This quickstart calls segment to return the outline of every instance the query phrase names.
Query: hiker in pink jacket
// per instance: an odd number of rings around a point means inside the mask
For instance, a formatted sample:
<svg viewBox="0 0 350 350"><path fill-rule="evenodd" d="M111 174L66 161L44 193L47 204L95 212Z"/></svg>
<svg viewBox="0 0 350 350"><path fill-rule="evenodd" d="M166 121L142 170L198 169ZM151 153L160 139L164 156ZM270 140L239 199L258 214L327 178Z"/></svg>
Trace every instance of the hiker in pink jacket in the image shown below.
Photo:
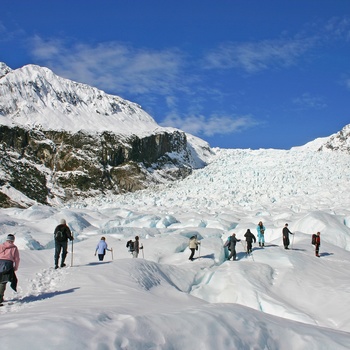
<svg viewBox="0 0 350 350"><path fill-rule="evenodd" d="M13 234L8 234L6 242L0 245L0 306L2 304L7 282L11 282L11 287L16 291L17 279L14 272L18 270L20 261L19 252L17 247L14 243L15 237Z"/></svg>

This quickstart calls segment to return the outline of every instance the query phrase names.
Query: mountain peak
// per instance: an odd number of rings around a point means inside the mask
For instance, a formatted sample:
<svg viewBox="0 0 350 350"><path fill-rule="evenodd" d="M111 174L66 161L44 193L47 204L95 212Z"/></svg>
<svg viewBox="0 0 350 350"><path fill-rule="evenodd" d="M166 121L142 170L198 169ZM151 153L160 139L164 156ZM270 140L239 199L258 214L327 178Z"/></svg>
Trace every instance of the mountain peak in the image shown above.
<svg viewBox="0 0 350 350"><path fill-rule="evenodd" d="M55 75L50 69L34 65L27 65L13 71L3 63L0 66L0 83L2 87L2 94L0 104L0 124L11 125L15 124L32 128L48 130L63 130L74 133L79 131L96 132L109 131L126 135L135 134L142 135L151 133L156 129L163 129L140 106L117 96L107 94L103 91L85 84L75 82Z"/></svg>
<svg viewBox="0 0 350 350"><path fill-rule="evenodd" d="M4 62L0 62L0 78L1 78L11 71L12 71L11 68L8 67Z"/></svg>

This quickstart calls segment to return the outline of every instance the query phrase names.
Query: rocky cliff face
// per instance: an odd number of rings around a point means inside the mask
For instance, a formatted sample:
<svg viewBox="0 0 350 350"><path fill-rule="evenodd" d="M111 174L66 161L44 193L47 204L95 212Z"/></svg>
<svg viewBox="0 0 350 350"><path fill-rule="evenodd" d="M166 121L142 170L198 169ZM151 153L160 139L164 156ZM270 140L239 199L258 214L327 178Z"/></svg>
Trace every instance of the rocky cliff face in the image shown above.
<svg viewBox="0 0 350 350"><path fill-rule="evenodd" d="M2 63L0 67L0 118L0 206L27 206L35 203L54 204L78 197L84 197L107 192L120 193L139 190L147 187L151 184L169 181L186 177L191 173L193 168L204 166L206 156L211 152L209 146L199 139L194 147L188 141L187 135L183 131L159 127L152 118L137 105L117 97L108 95L94 88L57 77L49 70L35 66L30 66L14 72Z"/></svg>
<svg viewBox="0 0 350 350"><path fill-rule="evenodd" d="M323 145L320 147L320 151L340 151L345 152L350 154L350 124L347 124L342 130L335 134L329 137L328 141Z"/></svg>

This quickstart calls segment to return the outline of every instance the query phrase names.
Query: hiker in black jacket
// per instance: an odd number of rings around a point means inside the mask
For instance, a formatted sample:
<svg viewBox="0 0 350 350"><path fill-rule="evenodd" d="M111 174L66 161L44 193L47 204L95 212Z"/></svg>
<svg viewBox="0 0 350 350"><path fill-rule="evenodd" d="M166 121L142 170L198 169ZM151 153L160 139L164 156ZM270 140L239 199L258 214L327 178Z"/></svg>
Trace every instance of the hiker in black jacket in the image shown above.
<svg viewBox="0 0 350 350"><path fill-rule="evenodd" d="M289 249L288 247L290 243L289 236L289 234L292 234L293 235L292 231L291 233L288 227L288 225L286 222L285 226L282 231L283 237L283 244L285 249Z"/></svg>
<svg viewBox="0 0 350 350"><path fill-rule="evenodd" d="M256 243L256 238L254 234L249 230L251 229L247 229L247 231L244 236L246 237L247 247L247 254L251 253L252 251L252 242Z"/></svg>
<svg viewBox="0 0 350 350"><path fill-rule="evenodd" d="M234 232L231 237L227 241L224 246L225 247L227 246L230 251L230 255L229 255L227 260L230 260L232 257L234 262L236 259L236 243L242 240L236 238L236 234Z"/></svg>
<svg viewBox="0 0 350 350"><path fill-rule="evenodd" d="M66 219L62 219L60 223L55 229L54 233L55 245L55 254L54 258L55 264L55 269L59 268L58 267L59 259L61 253L61 261L60 267L66 267L65 260L67 253L68 239L72 241L74 239L70 230L66 223Z"/></svg>

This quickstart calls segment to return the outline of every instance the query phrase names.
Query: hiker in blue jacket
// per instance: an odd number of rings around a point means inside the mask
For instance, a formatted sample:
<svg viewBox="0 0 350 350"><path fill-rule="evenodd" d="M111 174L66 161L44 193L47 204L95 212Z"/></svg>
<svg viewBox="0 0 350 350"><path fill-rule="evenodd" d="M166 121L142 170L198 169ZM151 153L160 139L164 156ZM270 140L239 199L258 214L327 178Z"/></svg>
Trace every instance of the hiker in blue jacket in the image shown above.
<svg viewBox="0 0 350 350"><path fill-rule="evenodd" d="M235 259L236 261L236 243L242 240L236 238L236 234L234 232L228 239L225 244L224 247L228 247L229 252L230 250L230 255L229 255L227 260L230 260L232 257L234 262Z"/></svg>
<svg viewBox="0 0 350 350"><path fill-rule="evenodd" d="M106 244L105 237L101 237L101 239L98 244L96 248L95 255L95 257L97 253L98 255L99 261L103 261L104 257L106 253L106 251L112 251L112 247L111 249L108 249L107 242Z"/></svg>
<svg viewBox="0 0 350 350"><path fill-rule="evenodd" d="M265 228L261 220L258 224L257 229L258 242L260 247L264 247L265 241L264 235L265 231Z"/></svg>

